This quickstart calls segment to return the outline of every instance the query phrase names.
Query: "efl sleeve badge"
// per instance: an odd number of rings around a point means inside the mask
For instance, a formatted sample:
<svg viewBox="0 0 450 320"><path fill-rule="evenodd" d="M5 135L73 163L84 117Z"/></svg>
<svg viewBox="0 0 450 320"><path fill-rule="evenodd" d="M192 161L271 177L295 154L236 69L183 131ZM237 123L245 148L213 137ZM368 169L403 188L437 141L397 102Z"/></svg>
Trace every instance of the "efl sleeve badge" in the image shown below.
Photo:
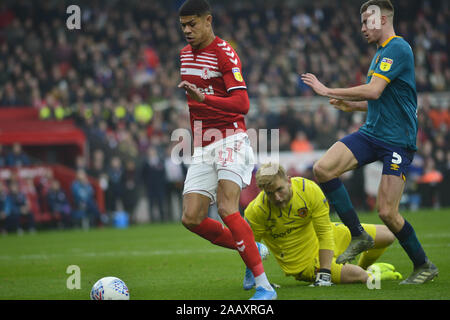
<svg viewBox="0 0 450 320"><path fill-rule="evenodd" d="M392 59L386 58L381 59L380 70L386 72L390 70L392 66L394 61Z"/></svg>
<svg viewBox="0 0 450 320"><path fill-rule="evenodd" d="M242 76L239 68L235 67L236 68L232 68L232 72L234 76L235 79L240 82L243 82L243 78Z"/></svg>

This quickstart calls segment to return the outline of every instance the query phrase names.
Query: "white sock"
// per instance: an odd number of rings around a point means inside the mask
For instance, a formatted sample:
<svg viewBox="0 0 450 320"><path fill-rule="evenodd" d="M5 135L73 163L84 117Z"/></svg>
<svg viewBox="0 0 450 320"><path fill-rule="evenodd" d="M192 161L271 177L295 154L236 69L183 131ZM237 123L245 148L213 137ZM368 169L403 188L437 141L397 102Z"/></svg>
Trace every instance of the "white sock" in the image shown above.
<svg viewBox="0 0 450 320"><path fill-rule="evenodd" d="M256 277L255 278L256 287L262 286L264 288L269 291L273 291L274 290L270 284L264 271L263 273Z"/></svg>

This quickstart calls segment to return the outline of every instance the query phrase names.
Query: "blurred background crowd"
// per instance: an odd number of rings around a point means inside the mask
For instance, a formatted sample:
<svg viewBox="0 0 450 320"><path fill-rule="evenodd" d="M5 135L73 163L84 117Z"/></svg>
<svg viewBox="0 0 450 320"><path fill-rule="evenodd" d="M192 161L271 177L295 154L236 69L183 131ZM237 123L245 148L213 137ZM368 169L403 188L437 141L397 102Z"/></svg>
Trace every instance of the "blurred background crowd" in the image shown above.
<svg viewBox="0 0 450 320"><path fill-rule="evenodd" d="M106 212L110 214L121 210L131 215L131 222L140 197L148 199L150 221L169 221L179 219L180 202L186 168L183 164L175 164L170 157L174 143L169 139L176 128L190 128L188 112L183 91L176 89L179 79L179 50L186 45L179 26L177 10L182 1L78 1L81 11L81 30L68 30L66 25L68 1L34 1L20 0L0 2L0 107L37 108L42 121L72 119L85 133L89 146L89 153L76 159L72 166L77 172L77 181L84 181L83 174L97 179L105 193ZM364 121L364 116L335 112L325 103L319 106L305 105L299 110L296 101L314 96L313 92L298 78L300 73L311 72L330 87L346 87L365 83L369 64L377 48L365 42L360 33L359 1L217 1L211 0L214 12L214 29L216 34L231 43L240 57L253 111L247 117L247 127L257 129L279 129L280 150L297 153L325 150L345 134L357 130ZM419 124L418 151L410 172L406 193L408 208L450 206L448 194L450 178L450 116L448 104L438 102L429 95L439 93L449 95L450 75L449 51L450 19L449 2L444 0L422 1L396 0L396 32L410 43L415 53L417 90L420 96L418 115ZM23 154L25 147L17 145L0 147L0 166L22 166L40 162ZM48 210L58 212L59 226L64 225L64 212L85 210L98 221L99 211L92 202L82 204L66 201L73 208L54 210L47 192L39 200ZM12 212L14 205L21 207L18 197L10 196L23 184L12 179L0 182L0 205ZM347 183L358 209L372 210L373 206L360 187L362 174L356 173ZM270 98L284 97L284 103L273 109ZM295 172L294 168L288 168L291 173L311 177L311 171ZM6 218L5 210L0 207L2 221ZM32 218L26 225L32 229ZM39 184L35 181L33 186L39 190ZM70 192L76 194L76 185Z"/></svg>

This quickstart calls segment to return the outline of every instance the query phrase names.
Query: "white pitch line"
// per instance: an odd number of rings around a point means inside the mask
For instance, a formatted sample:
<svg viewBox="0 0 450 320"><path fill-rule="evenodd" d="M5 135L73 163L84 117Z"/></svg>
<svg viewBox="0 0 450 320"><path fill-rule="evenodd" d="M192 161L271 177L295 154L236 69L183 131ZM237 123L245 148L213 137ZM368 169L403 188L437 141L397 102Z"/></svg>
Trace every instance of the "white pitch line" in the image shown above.
<svg viewBox="0 0 450 320"><path fill-rule="evenodd" d="M103 257L126 256L148 256L171 255L186 255L202 253L218 253L231 252L231 250L218 248L216 249L188 250L169 250L147 251L120 251L98 252L79 252L81 251L73 252L69 252L65 254L29 254L16 256L6 255L0 255L0 260L11 260L15 259L28 260L45 260L64 257Z"/></svg>
<svg viewBox="0 0 450 320"><path fill-rule="evenodd" d="M424 234L420 234L420 232L416 234L420 241L420 238L450 238L450 233L435 233L437 234L430 233Z"/></svg>

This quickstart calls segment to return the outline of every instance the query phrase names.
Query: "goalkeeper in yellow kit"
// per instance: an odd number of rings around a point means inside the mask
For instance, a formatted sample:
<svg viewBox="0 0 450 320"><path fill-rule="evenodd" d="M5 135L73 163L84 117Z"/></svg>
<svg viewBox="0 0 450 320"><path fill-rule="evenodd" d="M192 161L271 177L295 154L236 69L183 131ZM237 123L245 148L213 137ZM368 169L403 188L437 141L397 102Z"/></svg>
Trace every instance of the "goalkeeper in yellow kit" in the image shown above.
<svg viewBox="0 0 450 320"><path fill-rule="evenodd" d="M370 274L365 270L373 264L394 241L395 237L385 225L363 224L364 229L376 240L373 248L362 253L358 265L348 264L337 264L335 258L344 252L351 240L351 233L343 223L331 223L329 216L329 206L325 196L318 185L313 181L300 177L288 177L283 167L277 164L268 163L260 167L256 174L256 180L258 187L262 190L259 194L247 207L245 211L245 217L252 229L257 242L264 241L283 271L288 276L294 276L296 280L312 282L316 286L327 286L333 284L362 282L366 283ZM389 274L381 279L398 279L402 276L395 271L393 266L388 264L381 264ZM251 273L246 272L246 276L244 280L244 289L250 289L252 285Z"/></svg>

